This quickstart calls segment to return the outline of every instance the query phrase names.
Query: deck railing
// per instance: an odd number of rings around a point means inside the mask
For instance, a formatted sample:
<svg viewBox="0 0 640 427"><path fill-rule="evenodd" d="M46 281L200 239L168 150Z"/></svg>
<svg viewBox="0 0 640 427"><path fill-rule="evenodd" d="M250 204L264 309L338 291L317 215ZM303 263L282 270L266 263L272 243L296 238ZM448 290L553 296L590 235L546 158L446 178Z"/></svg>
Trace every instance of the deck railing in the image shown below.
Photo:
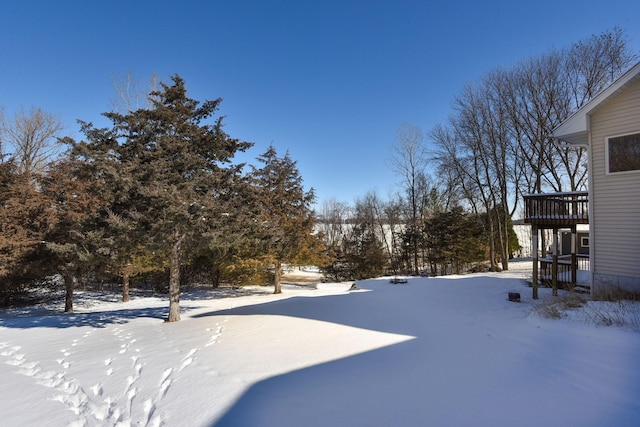
<svg viewBox="0 0 640 427"><path fill-rule="evenodd" d="M589 224L588 211L589 211L588 200L588 192L568 192L566 193L558 193L532 194L524 196L525 208L525 223L546 226L563 226L577 224Z"/></svg>

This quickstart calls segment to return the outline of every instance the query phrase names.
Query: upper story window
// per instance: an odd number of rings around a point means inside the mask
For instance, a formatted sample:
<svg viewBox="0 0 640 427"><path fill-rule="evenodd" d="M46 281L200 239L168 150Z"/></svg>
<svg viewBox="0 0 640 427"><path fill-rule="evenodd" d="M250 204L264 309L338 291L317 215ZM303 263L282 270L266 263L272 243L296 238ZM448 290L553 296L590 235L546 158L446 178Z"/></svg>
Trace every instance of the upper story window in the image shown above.
<svg viewBox="0 0 640 427"><path fill-rule="evenodd" d="M628 134L606 138L607 173L615 173L640 170L640 133Z"/></svg>

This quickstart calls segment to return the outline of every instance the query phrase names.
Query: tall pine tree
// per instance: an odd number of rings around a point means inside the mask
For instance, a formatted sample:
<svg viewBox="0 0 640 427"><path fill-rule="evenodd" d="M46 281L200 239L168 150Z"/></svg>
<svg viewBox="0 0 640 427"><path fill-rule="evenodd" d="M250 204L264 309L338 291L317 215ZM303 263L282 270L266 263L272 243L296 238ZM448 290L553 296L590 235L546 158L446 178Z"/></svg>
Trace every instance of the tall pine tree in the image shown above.
<svg viewBox="0 0 640 427"><path fill-rule="evenodd" d="M313 189L309 191L304 190L302 178L297 168L296 162L291 159L288 153L283 157L279 157L274 147L270 146L266 152L258 157L258 161L263 164L262 168L254 168L252 176L253 185L256 191L257 210L256 225L264 243L266 252L271 261L274 268L274 293L281 293L281 279L282 263L294 263L306 249L313 246L313 231L314 219L312 207L315 197Z"/></svg>
<svg viewBox="0 0 640 427"><path fill-rule="evenodd" d="M220 235L220 224L226 220L237 201L232 200L236 194L233 188L243 165L231 165L235 152L247 150L252 144L229 137L223 130L222 117L218 117L211 125L205 123L218 110L221 99L201 103L188 97L183 78L175 75L171 85L162 83L160 89L151 93L152 107L125 113L110 112L103 115L113 122L110 129L96 129L89 125L82 127L88 142L74 145L79 156L98 162L106 162L103 169L97 164L97 173L104 172L109 176L109 185L114 186L112 205L120 221L129 221L133 228L131 232L150 249L157 248L160 253L169 253L169 322L180 320L179 296L181 266L188 252L208 243L204 237L213 238ZM114 164L118 174L113 175Z"/></svg>

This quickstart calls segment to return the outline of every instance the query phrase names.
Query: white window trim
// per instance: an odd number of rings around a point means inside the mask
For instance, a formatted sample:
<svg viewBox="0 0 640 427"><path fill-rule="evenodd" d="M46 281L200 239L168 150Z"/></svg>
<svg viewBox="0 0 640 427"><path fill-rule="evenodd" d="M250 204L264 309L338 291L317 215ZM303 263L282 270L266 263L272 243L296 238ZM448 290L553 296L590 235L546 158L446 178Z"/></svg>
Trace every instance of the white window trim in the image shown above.
<svg viewBox="0 0 640 427"><path fill-rule="evenodd" d="M622 171L610 172L609 161L609 140L615 138L636 134L640 134L640 131L632 131L634 132L629 132L622 134L613 135L605 138L605 175L614 175L635 174L640 173L640 169L630 170L626 171Z"/></svg>

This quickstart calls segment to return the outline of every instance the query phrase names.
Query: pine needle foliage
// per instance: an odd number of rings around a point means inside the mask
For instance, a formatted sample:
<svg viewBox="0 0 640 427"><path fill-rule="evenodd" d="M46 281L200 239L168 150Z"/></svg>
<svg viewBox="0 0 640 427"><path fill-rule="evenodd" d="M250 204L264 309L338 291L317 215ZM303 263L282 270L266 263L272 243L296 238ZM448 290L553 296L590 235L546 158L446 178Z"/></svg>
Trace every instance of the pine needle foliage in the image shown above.
<svg viewBox="0 0 640 427"><path fill-rule="evenodd" d="M312 207L315 197L313 189L305 191L302 178L295 163L287 152L283 157L279 157L274 147L270 146L265 153L258 157L258 161L262 164L261 168L253 167L251 183L254 189L256 210L255 227L256 233L274 270L274 293L281 293L281 269L283 263L293 263L300 258L305 249L309 248L314 238L312 234L313 230L314 218Z"/></svg>
<svg viewBox="0 0 640 427"><path fill-rule="evenodd" d="M93 173L105 181L109 209L113 218L107 222L110 227L124 227L129 231L113 242L111 249L124 248L116 257L120 263L126 264L143 255L135 249L142 243L145 250L167 253L169 258L169 313L166 321L179 321L180 272L184 261L200 248L210 246L211 240L220 237L224 231L222 225L230 216L236 194L235 186L243 166L230 164L236 152L245 150L252 145L230 137L223 129L222 117L214 118L222 99L200 102L188 97L184 80L176 74L170 84L161 83L160 88L152 93L150 107L124 113L112 112L103 114L112 122L110 128L98 129L84 122L82 129L88 141L80 143L72 142L74 155L83 159L94 168Z"/></svg>

